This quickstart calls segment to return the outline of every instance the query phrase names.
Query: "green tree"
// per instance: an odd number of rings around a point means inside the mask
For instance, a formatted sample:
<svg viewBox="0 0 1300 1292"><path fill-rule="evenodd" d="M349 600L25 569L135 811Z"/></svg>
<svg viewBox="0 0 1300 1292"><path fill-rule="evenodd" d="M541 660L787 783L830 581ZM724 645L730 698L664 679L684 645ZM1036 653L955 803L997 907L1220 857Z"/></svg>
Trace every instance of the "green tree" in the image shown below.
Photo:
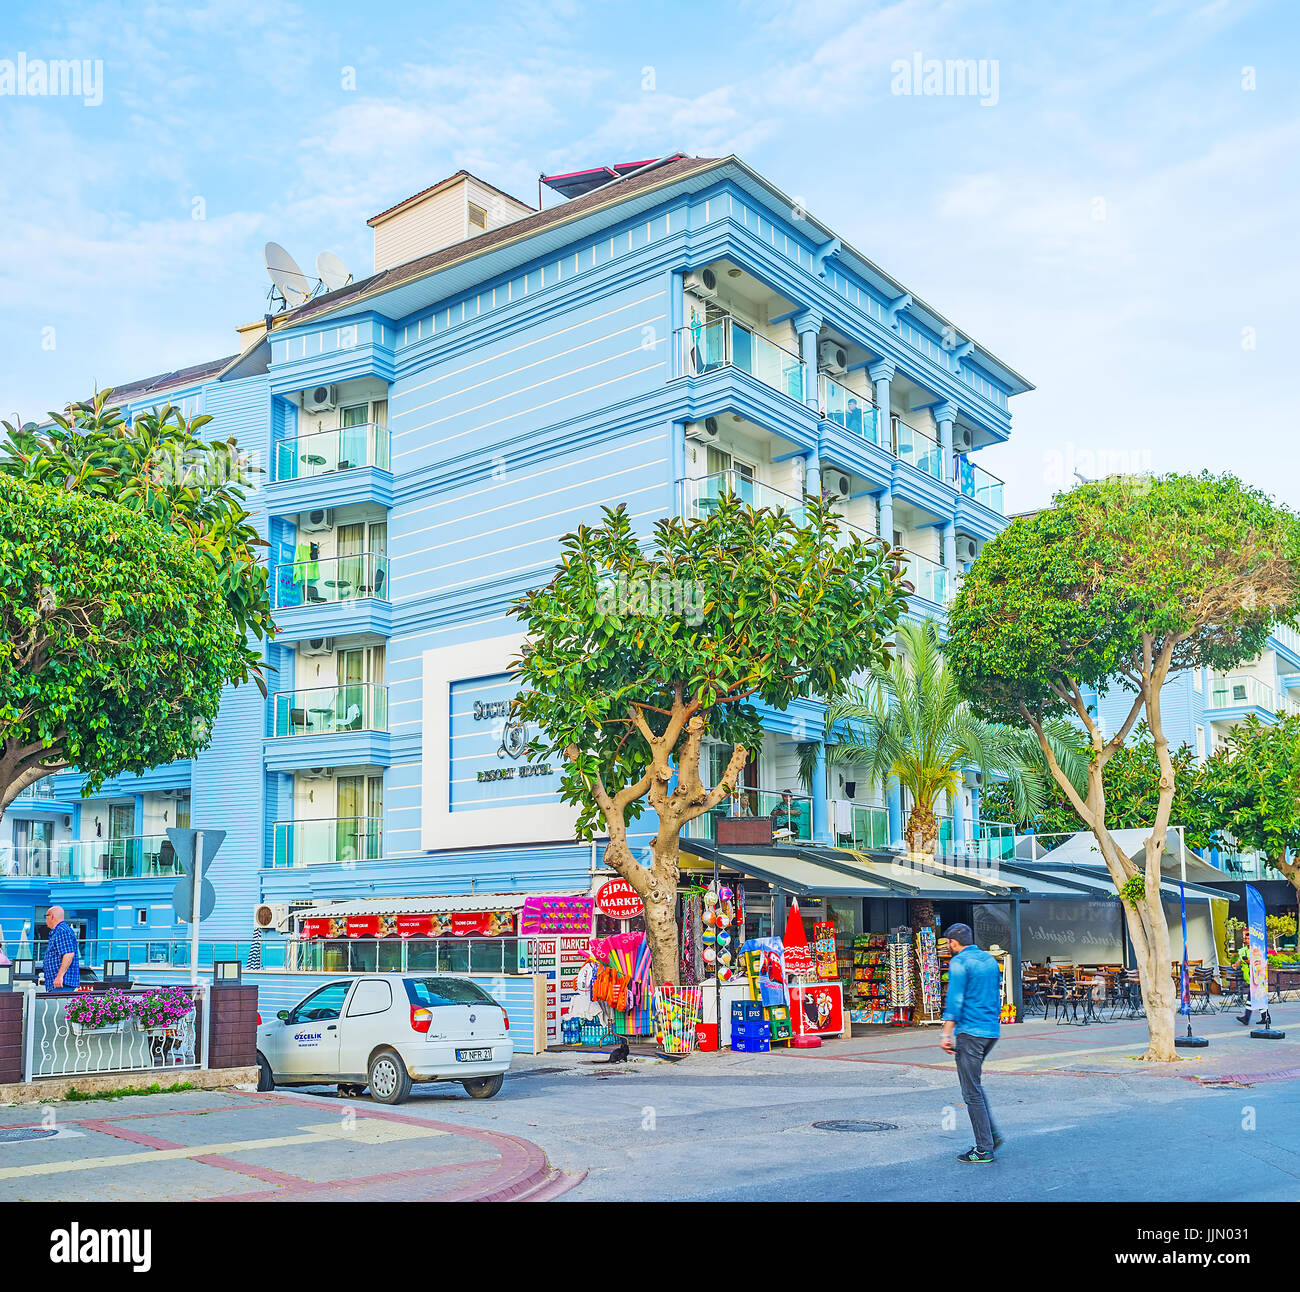
<svg viewBox="0 0 1300 1292"><path fill-rule="evenodd" d="M947 667L934 621L899 625L897 655L872 667L865 686L851 686L828 707L828 764L860 766L871 781L883 786L892 776L912 800L904 833L910 851L934 855L938 846L938 821L934 810L940 795L957 795L965 768L977 769L987 782L994 776L1005 776L1004 791L1019 817L1031 816L1044 808L1050 776L1036 741L1027 728L987 721L974 713L959 691L953 672ZM1045 731L1059 761L1082 782L1087 757L1079 733L1067 721L1048 722ZM806 781L811 777L810 757L816 747L805 745L800 747Z"/></svg>
<svg viewBox="0 0 1300 1292"><path fill-rule="evenodd" d="M0 811L36 779L76 766L95 790L107 776L139 771L195 754L206 744L223 686L243 669L243 644L210 562L200 558L189 543L150 519L105 500L0 475Z"/></svg>
<svg viewBox="0 0 1300 1292"><path fill-rule="evenodd" d="M524 686L515 704L518 717L540 729L530 748L535 759L563 758L562 800L578 807L578 837L608 834L605 861L635 888L643 902L655 976L663 983L678 975L677 891L679 834L684 824L717 806L738 782L746 758L763 740L757 702L782 710L798 697L837 695L850 675L883 659L908 592L882 543L844 535L831 511L811 500L803 527L783 513L746 507L726 497L703 519L662 519L643 549L623 507L607 509L600 526L582 526L562 540L562 558L552 580L513 607L529 634L516 668ZM733 747L721 782L709 789L701 781L700 759L706 737ZM657 814L649 866L641 865L629 846L627 830L648 806Z"/></svg>
<svg viewBox="0 0 1300 1292"><path fill-rule="evenodd" d="M1258 852L1300 892L1300 754L1300 715L1286 714L1270 725L1252 715L1238 725L1198 772L1191 793L1215 845L1225 849Z"/></svg>
<svg viewBox="0 0 1300 1292"><path fill-rule="evenodd" d="M258 640L274 632L265 564L258 554L265 546L244 505L245 491L259 471L233 439L205 441L197 433L213 419L205 414L188 418L172 404L136 414L130 422L112 402L110 390L50 415L48 424L2 422L6 438L0 445L0 473L104 499L154 521L161 529L180 538L214 573L217 588L234 621L242 662L230 680L241 683L252 676L265 694Z"/></svg>
<svg viewBox="0 0 1300 1292"><path fill-rule="evenodd" d="M1146 827L1154 820L1159 801L1160 775L1155 745L1144 722L1134 728L1132 742L1119 749L1106 766L1104 780L1106 795L1106 824L1110 830ZM1005 783L986 786L980 803L985 817L1013 821L1020 830L1031 829L1041 834L1073 834L1081 825L1076 810L1059 786L1051 779L1043 806L1037 812L1021 813ZM1169 754L1175 770L1175 796L1170 822L1186 828L1188 844L1198 847L1209 843L1202 825L1203 813L1193 793L1198 764L1193 750L1184 744ZM1070 775L1076 791L1086 793L1086 746L1081 775ZM1044 773L1051 774L1034 741L1034 752Z"/></svg>
<svg viewBox="0 0 1300 1292"><path fill-rule="evenodd" d="M1057 496L1051 509L1014 521L986 547L963 582L950 615L948 655L964 691L985 716L1032 727L1060 789L1097 841L1116 888L1135 897L1122 905L1139 967L1149 1030L1148 1060L1173 1059L1174 991L1169 971L1170 939L1161 898L1161 863L1178 777L1163 728L1161 691L1168 678L1191 667L1229 668L1258 653L1275 621L1294 623L1300 608L1300 524L1295 516L1233 477L1110 477ZM1146 844L1144 873L1118 846L1107 823L1105 771L1143 716L1148 724L1160 773L1159 792ZM1076 790L1049 748L1044 725L1048 718L1072 712L1089 736L1090 760L1086 793ZM1089 711L1087 691L1125 690L1128 712L1107 736Z"/></svg>

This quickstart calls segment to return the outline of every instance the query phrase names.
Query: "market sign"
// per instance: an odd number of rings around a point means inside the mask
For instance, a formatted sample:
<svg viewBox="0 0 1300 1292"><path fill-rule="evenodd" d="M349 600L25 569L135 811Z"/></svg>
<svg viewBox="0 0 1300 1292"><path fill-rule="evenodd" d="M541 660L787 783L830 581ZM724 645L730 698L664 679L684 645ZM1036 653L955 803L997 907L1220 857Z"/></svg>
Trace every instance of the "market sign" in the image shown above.
<svg viewBox="0 0 1300 1292"><path fill-rule="evenodd" d="M643 915L643 907L641 899L634 888L623 878L607 881L598 891L596 899L596 907L602 913L613 918L627 919Z"/></svg>

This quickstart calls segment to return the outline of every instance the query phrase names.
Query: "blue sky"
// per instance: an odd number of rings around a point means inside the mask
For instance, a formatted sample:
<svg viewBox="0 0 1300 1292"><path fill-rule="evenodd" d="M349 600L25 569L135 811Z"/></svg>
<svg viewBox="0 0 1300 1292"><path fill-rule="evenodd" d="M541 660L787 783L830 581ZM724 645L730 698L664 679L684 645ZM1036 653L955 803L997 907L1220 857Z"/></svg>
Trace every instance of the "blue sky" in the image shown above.
<svg viewBox="0 0 1300 1292"><path fill-rule="evenodd" d="M30 417L91 390L234 351L236 327L264 311L263 241L279 239L307 266L322 247L339 253L360 276L371 267L367 217L462 166L531 201L538 173L675 152L739 155L1039 387L1014 402L1016 437L983 460L1008 482L1011 508L1039 505L1077 469L1232 470L1298 507L1295 312L1300 293L1299 7L1284 0L1028 3L1023 0L744 0L737 4L387 3L202 0L192 4L8 0L0 14L0 57L102 59L104 101L0 96L0 409ZM997 99L893 94L896 61L922 58L996 60Z"/></svg>

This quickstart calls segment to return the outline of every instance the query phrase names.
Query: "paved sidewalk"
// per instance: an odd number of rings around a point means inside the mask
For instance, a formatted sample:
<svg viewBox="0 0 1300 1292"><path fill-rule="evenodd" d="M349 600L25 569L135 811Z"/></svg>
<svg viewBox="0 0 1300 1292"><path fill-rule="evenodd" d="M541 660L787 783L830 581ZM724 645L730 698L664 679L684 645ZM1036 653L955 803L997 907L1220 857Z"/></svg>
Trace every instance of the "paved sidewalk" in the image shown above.
<svg viewBox="0 0 1300 1292"><path fill-rule="evenodd" d="M252 1094L235 1091L202 1092L0 1110L0 1154L0 1200L116 1201L171 1200L274 1201L411 1200L432 1201L513 1200L554 1196L577 1182L554 1172L538 1145L515 1135L405 1115L367 1101L331 1100L295 1093Z"/></svg>

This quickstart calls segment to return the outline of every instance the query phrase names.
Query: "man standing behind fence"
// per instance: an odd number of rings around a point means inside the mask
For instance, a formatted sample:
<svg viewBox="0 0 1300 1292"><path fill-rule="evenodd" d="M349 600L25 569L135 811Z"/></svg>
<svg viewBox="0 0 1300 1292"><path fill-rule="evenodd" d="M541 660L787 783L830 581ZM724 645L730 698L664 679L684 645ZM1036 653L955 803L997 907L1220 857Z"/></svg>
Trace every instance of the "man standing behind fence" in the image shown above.
<svg viewBox="0 0 1300 1292"><path fill-rule="evenodd" d="M51 906L46 913L46 924L50 932L43 962L45 991L50 992L73 992L80 986L77 939L75 932L65 919L65 911L61 906Z"/></svg>
<svg viewBox="0 0 1300 1292"><path fill-rule="evenodd" d="M954 1053L963 1097L976 1139L975 1145L957 1160L972 1164L991 1163L1003 1140L994 1126L981 1080L983 1061L1000 1036L1001 974L997 959L975 946L971 927L961 923L950 926L945 933L953 957L949 964L948 992L945 1001L942 1049Z"/></svg>

